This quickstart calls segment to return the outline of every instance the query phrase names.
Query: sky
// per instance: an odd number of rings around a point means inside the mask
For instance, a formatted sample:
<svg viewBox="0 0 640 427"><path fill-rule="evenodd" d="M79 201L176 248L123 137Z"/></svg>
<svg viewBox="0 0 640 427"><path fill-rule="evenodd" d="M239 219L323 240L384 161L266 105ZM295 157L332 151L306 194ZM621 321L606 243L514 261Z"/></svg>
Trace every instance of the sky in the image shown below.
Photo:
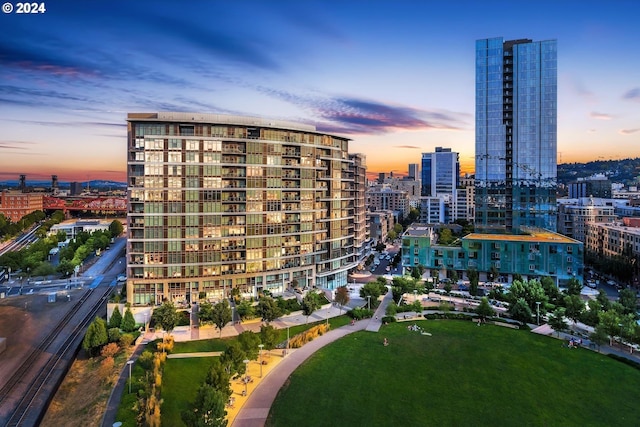
<svg viewBox="0 0 640 427"><path fill-rule="evenodd" d="M165 0L60 0L43 2L45 11L37 14L16 14L17 2L10 0L14 12L0 14L0 181L26 174L28 180L48 179L55 173L61 181L111 180L126 181L126 115L130 112L181 111L255 116L313 124L320 130L352 138L348 151L366 154L368 171L406 174L408 163L420 163L421 154L442 146L459 152L462 171L474 171L475 40L486 38L558 40L558 163L640 157L640 1L508 1L356 0L171 1Z"/></svg>

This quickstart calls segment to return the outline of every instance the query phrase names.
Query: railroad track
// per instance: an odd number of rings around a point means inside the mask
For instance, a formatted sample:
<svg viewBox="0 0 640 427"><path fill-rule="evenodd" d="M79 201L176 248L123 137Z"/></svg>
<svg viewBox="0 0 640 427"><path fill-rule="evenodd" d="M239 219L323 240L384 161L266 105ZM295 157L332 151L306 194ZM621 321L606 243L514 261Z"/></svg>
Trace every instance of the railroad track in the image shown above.
<svg viewBox="0 0 640 427"><path fill-rule="evenodd" d="M0 390L0 407L11 403L12 392L16 392L15 388L32 372L34 366L42 357L47 357L42 367L37 370L33 379L23 386L26 390L22 394L8 415L4 422L7 427L28 426L38 425L44 415L48 405L69 367L69 363L59 367L60 362L67 356L75 356L79 347L79 343L88 325L95 317L108 298L112 288L105 286L89 290L78 300L41 344L31 352L25 360L7 382ZM80 320L76 321L75 325L58 349L53 348L47 354L47 351L53 344L67 326L76 316L82 316ZM87 302L94 293L101 293L95 301L84 314L79 313L83 304ZM51 387L53 384L53 390L46 390L44 386ZM54 375L57 371L62 370L62 375Z"/></svg>

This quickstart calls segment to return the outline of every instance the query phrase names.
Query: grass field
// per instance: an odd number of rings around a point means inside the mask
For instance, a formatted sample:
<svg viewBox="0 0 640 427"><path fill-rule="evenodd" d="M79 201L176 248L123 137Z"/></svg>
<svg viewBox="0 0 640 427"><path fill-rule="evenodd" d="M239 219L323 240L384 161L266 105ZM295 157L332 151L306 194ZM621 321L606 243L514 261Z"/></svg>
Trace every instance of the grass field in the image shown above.
<svg viewBox="0 0 640 427"><path fill-rule="evenodd" d="M268 426L391 426L445 426L622 426L637 425L640 418L640 371L604 356L585 349L570 349L562 346L561 341L527 332L491 326L476 327L472 322L456 321L421 321L416 323L433 336L427 336L407 329L407 323L390 324L377 333L360 332L352 334L320 350L296 371L278 395L270 413ZM381 343L386 336L390 344L386 348Z"/></svg>
<svg viewBox="0 0 640 427"><path fill-rule="evenodd" d="M180 426L185 424L182 421L181 412L189 407L189 403L194 401L199 387L204 381L208 371L212 363L211 358L206 357L204 358L174 359L167 359L163 376L162 395L163 403L161 408L162 424L168 426Z"/></svg>

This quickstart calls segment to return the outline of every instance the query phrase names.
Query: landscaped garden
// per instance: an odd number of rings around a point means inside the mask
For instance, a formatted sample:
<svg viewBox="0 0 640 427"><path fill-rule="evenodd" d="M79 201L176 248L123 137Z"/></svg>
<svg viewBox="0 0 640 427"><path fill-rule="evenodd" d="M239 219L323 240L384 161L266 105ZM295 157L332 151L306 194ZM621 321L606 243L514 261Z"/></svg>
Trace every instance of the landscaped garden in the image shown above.
<svg viewBox="0 0 640 427"><path fill-rule="evenodd" d="M383 327L379 333L359 332L347 336L318 351L292 375L272 406L267 425L343 426L364 425L370 426L479 425L545 425L582 426L593 425L620 426L635 425L640 416L637 399L640 395L640 370L589 350L567 348L562 341L524 331L462 321L429 321L415 322L427 334L407 329L414 323L395 323ZM390 342L388 346L383 345L384 337Z"/></svg>

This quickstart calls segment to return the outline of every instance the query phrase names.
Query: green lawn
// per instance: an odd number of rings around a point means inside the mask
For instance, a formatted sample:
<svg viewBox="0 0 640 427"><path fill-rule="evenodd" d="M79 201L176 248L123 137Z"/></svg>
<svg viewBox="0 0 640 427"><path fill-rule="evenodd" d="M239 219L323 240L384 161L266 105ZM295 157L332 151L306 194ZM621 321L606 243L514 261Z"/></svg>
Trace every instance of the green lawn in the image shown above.
<svg viewBox="0 0 640 427"><path fill-rule="evenodd" d="M212 362L212 358L204 357L202 358L174 359L167 359L163 374L162 395L163 403L161 409L162 424L168 426L184 426L181 416L182 411L189 408L190 403L194 401L199 387L204 381Z"/></svg>
<svg viewBox="0 0 640 427"><path fill-rule="evenodd" d="M467 426L621 426L636 425L640 417L640 371L604 356L585 349L570 349L562 346L561 341L527 332L487 325L479 327L469 321L421 321L416 323L434 335L426 336L407 330L407 322L384 326L379 333L361 332L352 334L320 350L293 374L287 386L281 390L270 412L269 426L325 426L330 424L334 426L439 426L444 425ZM390 346L384 347L381 343L386 336Z"/></svg>
<svg viewBox="0 0 640 427"><path fill-rule="evenodd" d="M205 352L209 352L224 351L226 350L229 339L206 339L202 340L179 342L175 342L174 347L172 353L184 353Z"/></svg>

